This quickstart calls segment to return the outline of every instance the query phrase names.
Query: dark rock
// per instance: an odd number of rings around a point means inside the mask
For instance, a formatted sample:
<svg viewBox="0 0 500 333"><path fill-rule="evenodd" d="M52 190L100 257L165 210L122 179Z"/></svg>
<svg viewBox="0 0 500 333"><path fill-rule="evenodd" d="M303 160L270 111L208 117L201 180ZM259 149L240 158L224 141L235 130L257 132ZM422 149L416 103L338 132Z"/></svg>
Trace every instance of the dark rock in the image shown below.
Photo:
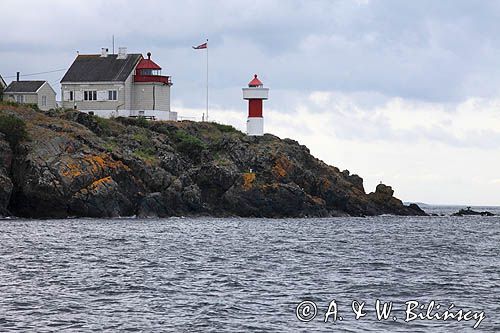
<svg viewBox="0 0 500 333"><path fill-rule="evenodd" d="M11 180L7 175L4 169L0 168L0 217L10 215L7 209L10 199L13 187L12 181Z"/></svg>
<svg viewBox="0 0 500 333"><path fill-rule="evenodd" d="M138 217L165 217L171 215L165 204L165 197L161 193L157 192L155 193L151 193L144 197L139 207L138 212Z"/></svg>
<svg viewBox="0 0 500 333"><path fill-rule="evenodd" d="M130 216L135 214L135 205L121 188L118 183L114 181L112 177L109 176L98 180L74 194L71 198L69 204L69 211L78 216L103 217L107 217Z"/></svg>
<svg viewBox="0 0 500 333"><path fill-rule="evenodd" d="M414 212L416 213L412 215L419 215L423 216L428 214L423 210L417 205L418 204L412 203L408 205L408 209L413 211Z"/></svg>
<svg viewBox="0 0 500 333"><path fill-rule="evenodd" d="M382 199L385 199L390 198L393 196L394 192L392 189L392 187L381 183L382 184L377 185L375 193L375 195Z"/></svg>
<svg viewBox="0 0 500 333"><path fill-rule="evenodd" d="M11 167L12 157L12 152L9 144L4 138L3 134L0 132L0 217L10 215L7 209L13 189L13 185L9 175L9 171Z"/></svg>
<svg viewBox="0 0 500 333"><path fill-rule="evenodd" d="M494 216L496 215L488 211L483 211L481 212L472 210L471 207L467 207L466 209L461 209L457 212L452 214L452 216Z"/></svg>
<svg viewBox="0 0 500 333"><path fill-rule="evenodd" d="M382 184L377 185L375 192L368 195L372 202L376 204L379 210L386 214L405 215L427 215L418 205L414 204L410 204L409 206L405 206L401 201L393 196L394 192L391 186L386 185L381 183Z"/></svg>

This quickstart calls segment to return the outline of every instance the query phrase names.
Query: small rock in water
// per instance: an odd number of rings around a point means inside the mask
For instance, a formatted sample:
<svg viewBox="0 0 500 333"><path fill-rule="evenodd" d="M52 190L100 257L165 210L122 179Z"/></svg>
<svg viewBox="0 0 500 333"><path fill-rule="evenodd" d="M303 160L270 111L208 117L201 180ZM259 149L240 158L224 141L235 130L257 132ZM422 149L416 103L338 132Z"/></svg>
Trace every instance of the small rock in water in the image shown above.
<svg viewBox="0 0 500 333"><path fill-rule="evenodd" d="M494 216L496 215L488 211L483 211L481 212L472 210L471 207L467 207L466 209L461 209L457 212L452 214L452 216L466 216L470 215L479 216Z"/></svg>

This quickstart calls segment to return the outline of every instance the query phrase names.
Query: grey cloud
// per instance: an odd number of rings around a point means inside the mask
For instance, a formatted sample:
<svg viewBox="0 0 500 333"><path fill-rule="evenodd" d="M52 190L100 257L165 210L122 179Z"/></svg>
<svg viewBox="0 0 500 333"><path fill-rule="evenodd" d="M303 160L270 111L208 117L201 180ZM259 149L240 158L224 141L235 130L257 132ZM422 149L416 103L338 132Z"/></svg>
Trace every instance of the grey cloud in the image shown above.
<svg viewBox="0 0 500 333"><path fill-rule="evenodd" d="M253 72L264 73L274 88L293 91L334 90L346 92L366 91L412 99L446 102L462 100L468 96L495 96L500 85L500 67L498 63L500 51L500 23L497 19L500 3L488 1L481 2L460 0L450 2L426 1L366 1L257 1L250 3L237 1L156 1L126 2L121 1L75 2L60 1L48 6L43 1L1 1L0 10L4 15L0 27L5 33L0 46L0 73L13 73L18 67L30 72L43 71L56 58L63 67L72 60L61 55L76 52L97 52L101 46L110 46L111 35L115 33L117 44L128 46L131 51L144 53L151 49L159 63L174 74L177 82L173 93L189 104L192 94L201 94L195 87L204 80L200 73L203 59L189 48L208 37L210 41L211 69L214 90L226 91L239 88ZM40 56L27 64L24 55L36 51ZM222 97L213 103L221 104L232 98ZM16 59L8 59L15 51Z"/></svg>

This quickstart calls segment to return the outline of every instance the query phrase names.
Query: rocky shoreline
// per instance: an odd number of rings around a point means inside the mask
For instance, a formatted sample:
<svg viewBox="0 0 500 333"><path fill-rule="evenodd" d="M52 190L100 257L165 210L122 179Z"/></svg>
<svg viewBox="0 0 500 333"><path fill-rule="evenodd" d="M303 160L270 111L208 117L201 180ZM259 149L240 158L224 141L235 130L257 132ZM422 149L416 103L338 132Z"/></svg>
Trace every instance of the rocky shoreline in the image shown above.
<svg viewBox="0 0 500 333"><path fill-rule="evenodd" d="M308 148L290 139L282 139L269 134L259 137L249 137L227 125L203 122L148 122L142 119L123 118L103 119L73 110L41 112L28 107L0 104L0 216L14 216L36 218L96 217L100 218L121 216L158 217L200 215L214 216L281 217L373 216L383 214L406 215L427 215L416 204L406 206L394 196L392 188L382 184L378 185L375 192L366 194L362 178L324 163L311 155ZM25 129L25 135L19 135L22 130L12 130L12 124Z"/></svg>

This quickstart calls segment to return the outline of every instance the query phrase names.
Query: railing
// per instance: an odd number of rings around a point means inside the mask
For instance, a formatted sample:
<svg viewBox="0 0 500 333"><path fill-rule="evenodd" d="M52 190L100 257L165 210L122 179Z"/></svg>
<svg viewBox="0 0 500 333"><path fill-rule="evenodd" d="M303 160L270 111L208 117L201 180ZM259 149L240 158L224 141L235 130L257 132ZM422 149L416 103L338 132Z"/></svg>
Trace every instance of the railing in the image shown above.
<svg viewBox="0 0 500 333"><path fill-rule="evenodd" d="M167 85L173 85L169 76L149 75L134 75L134 82L158 82L163 83Z"/></svg>

